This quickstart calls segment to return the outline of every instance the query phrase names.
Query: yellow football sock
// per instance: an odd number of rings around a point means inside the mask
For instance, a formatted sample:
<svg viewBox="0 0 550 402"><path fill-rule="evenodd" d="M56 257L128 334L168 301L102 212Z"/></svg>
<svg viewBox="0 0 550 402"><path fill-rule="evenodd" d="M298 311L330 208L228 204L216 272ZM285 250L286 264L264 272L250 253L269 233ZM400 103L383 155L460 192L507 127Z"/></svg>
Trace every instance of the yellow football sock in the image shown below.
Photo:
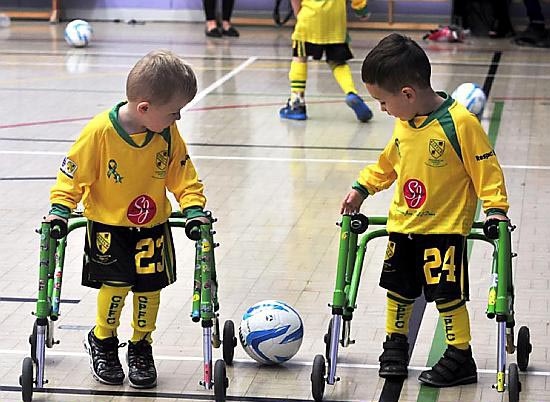
<svg viewBox="0 0 550 402"><path fill-rule="evenodd" d="M353 81L351 70L347 63L337 65L331 61L328 65L332 68L333 75L339 85L345 94L353 93L357 93L357 91Z"/></svg>
<svg viewBox="0 0 550 402"><path fill-rule="evenodd" d="M110 337L117 336L117 329L120 323L120 318L125 299L131 287L129 286L114 286L103 284L98 293L97 300L97 308L96 325L94 329L94 334L97 338L102 340Z"/></svg>
<svg viewBox="0 0 550 402"><path fill-rule="evenodd" d="M398 333L407 336L409 329L409 323L412 312L414 300L405 298L393 292L387 291L386 332L387 334Z"/></svg>
<svg viewBox="0 0 550 402"><path fill-rule="evenodd" d="M131 340L134 343L139 341L145 339L150 343L152 343L151 333L156 329L156 322L160 301L160 290L150 292L135 292L133 296L133 317L132 326L134 330Z"/></svg>
<svg viewBox="0 0 550 402"><path fill-rule="evenodd" d="M291 63L289 74L289 78L291 89L291 95L297 96L303 99L305 91L307 78L307 62L301 62L293 59Z"/></svg>
<svg viewBox="0 0 550 402"><path fill-rule="evenodd" d="M471 338L470 327L470 322L468 312L464 300L454 300L454 301L442 303L443 302L436 302L445 334L445 338L447 345L451 345L459 349L465 350L468 349Z"/></svg>

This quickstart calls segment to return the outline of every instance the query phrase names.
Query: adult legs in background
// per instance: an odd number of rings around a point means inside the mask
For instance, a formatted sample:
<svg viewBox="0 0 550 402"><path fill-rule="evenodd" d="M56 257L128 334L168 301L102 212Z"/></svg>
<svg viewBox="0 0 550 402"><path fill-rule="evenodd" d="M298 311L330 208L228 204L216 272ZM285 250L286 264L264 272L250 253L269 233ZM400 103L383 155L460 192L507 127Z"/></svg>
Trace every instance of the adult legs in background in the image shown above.
<svg viewBox="0 0 550 402"><path fill-rule="evenodd" d="M239 32L232 26L231 22L231 18L234 6L234 0L222 0L222 34L228 36L235 37L239 37Z"/></svg>
<svg viewBox="0 0 550 402"><path fill-rule="evenodd" d="M205 32L206 36L213 37L221 37L222 35L217 26L216 11L216 0L203 0L203 5L205 13L206 23L206 28Z"/></svg>

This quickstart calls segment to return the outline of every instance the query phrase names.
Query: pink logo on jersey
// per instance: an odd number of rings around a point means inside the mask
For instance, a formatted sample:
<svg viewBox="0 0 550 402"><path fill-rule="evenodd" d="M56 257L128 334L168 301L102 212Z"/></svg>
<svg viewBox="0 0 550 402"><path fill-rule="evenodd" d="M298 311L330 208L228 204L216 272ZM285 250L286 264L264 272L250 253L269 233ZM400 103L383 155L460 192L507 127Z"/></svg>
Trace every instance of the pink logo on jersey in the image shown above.
<svg viewBox="0 0 550 402"><path fill-rule="evenodd" d="M404 197L406 201L408 206L415 209L420 208L424 203L426 201L427 193L425 185L420 181L416 179L408 179L404 185L403 189Z"/></svg>
<svg viewBox="0 0 550 402"><path fill-rule="evenodd" d="M129 206L127 212L127 216L130 221L134 224L138 225L142 225L146 224L152 220L156 214L157 207L153 199L147 195L144 194L139 196L132 201Z"/></svg>

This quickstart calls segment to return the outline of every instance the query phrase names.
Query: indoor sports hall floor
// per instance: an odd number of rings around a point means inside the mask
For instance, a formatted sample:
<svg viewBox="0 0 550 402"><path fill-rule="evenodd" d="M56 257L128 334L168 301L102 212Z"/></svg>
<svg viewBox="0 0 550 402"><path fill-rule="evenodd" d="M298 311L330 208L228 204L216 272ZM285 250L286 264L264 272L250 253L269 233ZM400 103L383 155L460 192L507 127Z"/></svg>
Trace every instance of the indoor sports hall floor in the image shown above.
<svg viewBox="0 0 550 402"><path fill-rule="evenodd" d="M131 66L150 49L168 48L182 55L195 69L199 82L199 95L183 112L179 127L206 188L209 208L217 218L216 252L222 320L232 319L237 327L247 306L264 299L279 299L294 305L304 321L305 333L300 352L287 364L276 367L259 366L237 345L235 366L229 368L228 401L311 401L310 374L313 357L324 351L323 335L328 325L336 264L340 202L363 165L375 159L391 134L393 120L369 97L359 81L361 59L387 32L351 31L356 59L350 62L357 85L376 116L367 124L358 123L324 63L310 63L307 93L309 120L305 122L281 121L277 113L288 97L289 28L241 27L240 39L205 39L202 24L149 23L135 26L119 23L93 23L95 38L88 49L70 49L63 40L63 26L39 22L16 22L0 30L0 402L22 400L18 382L22 359L29 354L28 337L32 329L37 283L39 237L34 232L48 208L49 191L64 153L90 117L124 99L125 77ZM491 92L482 122L493 140L507 180L514 231L516 310L516 324L530 327L533 349L527 374L521 374L523 402L550 401L550 57L548 50L516 47L506 39L473 38L462 44L423 43L433 64L433 87L451 92L459 83L475 81ZM55 334L61 343L46 351L46 392L35 392L34 401L184 401L213 400L213 393L197 385L202 376L202 330L189 319L194 248L181 232L176 233L179 281L164 291L153 343L160 383L152 392L100 385L92 379L81 341L94 322L95 291L79 286L83 232L70 235L63 284L63 303ZM390 390L376 374L384 331L385 293L377 285L386 240L370 242L351 333L357 344L340 349L337 386L326 385L326 401L474 402L508 401L508 396L491 389L496 380L496 323L485 316L490 273L490 251L483 245L473 244L470 267L473 349L479 370L479 384L440 390L422 388L416 380L420 371L439 357L443 343L437 324L436 306L428 305L417 333L409 377L401 390ZM368 215L386 215L392 190L370 197L362 211ZM125 311L120 331L122 341L129 335L129 311ZM419 41L424 32L410 32ZM221 350L214 349L214 359L221 358Z"/></svg>

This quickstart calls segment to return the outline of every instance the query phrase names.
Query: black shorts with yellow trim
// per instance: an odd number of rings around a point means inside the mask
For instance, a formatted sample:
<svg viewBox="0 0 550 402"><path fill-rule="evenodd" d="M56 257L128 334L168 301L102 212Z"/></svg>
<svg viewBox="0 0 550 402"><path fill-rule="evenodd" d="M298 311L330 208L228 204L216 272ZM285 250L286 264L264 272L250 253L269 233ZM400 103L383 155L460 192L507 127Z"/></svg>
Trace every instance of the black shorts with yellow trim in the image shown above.
<svg viewBox="0 0 550 402"><path fill-rule="evenodd" d="M108 225L88 220L86 233L82 279L82 285L99 289L103 283L123 283L131 285L133 291L142 292L157 291L176 281L176 266L174 245L171 230L168 222L149 228L124 227Z"/></svg>
<svg viewBox="0 0 550 402"><path fill-rule="evenodd" d="M381 287L407 298L414 299L420 296L423 290L427 302L438 300L468 300L469 296L468 271L465 259L465 236L453 234L413 235L390 232L380 282Z"/></svg>
<svg viewBox="0 0 550 402"><path fill-rule="evenodd" d="M341 64L354 57L347 43L329 44L316 44L308 42L298 41L292 41L293 55L295 57L307 57L309 56L316 60L321 60L325 53L327 62L334 62L338 64Z"/></svg>

